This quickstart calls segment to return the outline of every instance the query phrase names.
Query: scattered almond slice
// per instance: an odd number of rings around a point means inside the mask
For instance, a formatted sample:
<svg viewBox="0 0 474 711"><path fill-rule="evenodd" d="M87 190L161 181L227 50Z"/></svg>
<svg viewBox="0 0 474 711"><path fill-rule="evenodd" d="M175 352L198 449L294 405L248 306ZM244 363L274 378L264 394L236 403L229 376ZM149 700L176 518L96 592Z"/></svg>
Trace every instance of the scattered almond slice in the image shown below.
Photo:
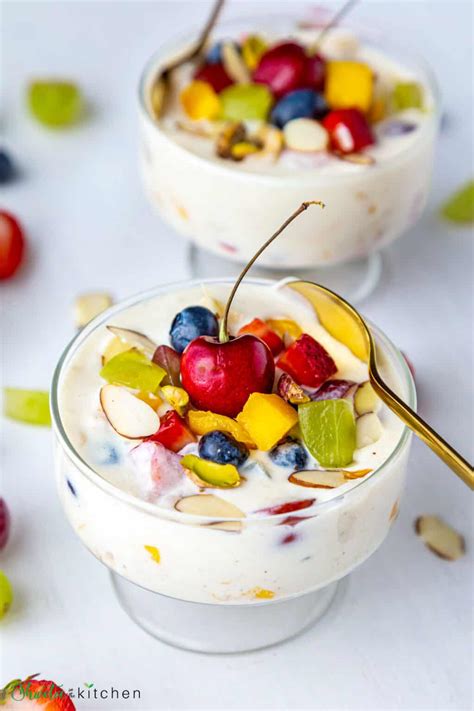
<svg viewBox="0 0 474 711"><path fill-rule="evenodd" d="M277 159L283 149L284 141L283 132L279 129L268 124L262 124L255 135L255 138L262 143L262 154L272 155L275 160Z"/></svg>
<svg viewBox="0 0 474 711"><path fill-rule="evenodd" d="M454 561L461 557L465 554L465 540L457 531L436 516L430 515L422 515L415 520L415 531L420 536L427 547L435 554L441 558L448 561Z"/></svg>
<svg viewBox="0 0 474 711"><path fill-rule="evenodd" d="M361 470L356 470L352 471L344 470L343 473L345 477L346 480L352 480L364 477L373 471L372 469L363 469Z"/></svg>
<svg viewBox="0 0 474 711"><path fill-rule="evenodd" d="M381 405L381 401L375 392L370 382L367 381L359 385L354 395L354 406L357 414L362 415L378 411Z"/></svg>
<svg viewBox="0 0 474 711"><path fill-rule="evenodd" d="M245 518L245 514L238 507L223 499L212 494L198 494L182 498L176 502L175 509L183 513L200 516L220 518ZM225 522L215 522L221 524Z"/></svg>
<svg viewBox="0 0 474 711"><path fill-rule="evenodd" d="M356 448L359 449L374 443L381 437L383 430L380 420L375 412L370 412L359 417L356 422Z"/></svg>
<svg viewBox="0 0 474 711"><path fill-rule="evenodd" d="M156 546L144 545L145 550L149 553L153 561L159 564L161 561L160 551L159 550Z"/></svg>
<svg viewBox="0 0 474 711"><path fill-rule="evenodd" d="M343 161L361 165L371 165L375 163L375 159L373 157L366 154L358 153L350 153L344 154L335 152L336 157Z"/></svg>
<svg viewBox="0 0 474 711"><path fill-rule="evenodd" d="M102 292L90 292L79 295L76 299L74 305L74 320L77 328L82 328L94 318L112 305L113 301L112 297L108 293Z"/></svg>
<svg viewBox="0 0 474 711"><path fill-rule="evenodd" d="M211 528L229 532L239 533L242 529L242 523L239 521L220 521L218 522L214 522L206 525L207 528Z"/></svg>
<svg viewBox="0 0 474 711"><path fill-rule="evenodd" d="M251 81L251 76L249 70L233 42L223 43L221 50L221 55L224 68L228 75L238 84L249 84Z"/></svg>
<svg viewBox="0 0 474 711"><path fill-rule="evenodd" d="M138 349L151 358L152 358L157 346L155 343L144 334L137 331L112 325L108 325L107 329L122 341Z"/></svg>
<svg viewBox="0 0 474 711"><path fill-rule="evenodd" d="M125 388L117 385L107 384L100 390L100 404L107 419L116 432L127 439L143 439L156 433L160 425L160 420L154 409L145 402L138 398Z"/></svg>
<svg viewBox="0 0 474 711"><path fill-rule="evenodd" d="M288 478L289 482L301 486L311 488L318 488L331 489L340 486L346 482L346 479L343 471L335 470L303 470L292 473Z"/></svg>

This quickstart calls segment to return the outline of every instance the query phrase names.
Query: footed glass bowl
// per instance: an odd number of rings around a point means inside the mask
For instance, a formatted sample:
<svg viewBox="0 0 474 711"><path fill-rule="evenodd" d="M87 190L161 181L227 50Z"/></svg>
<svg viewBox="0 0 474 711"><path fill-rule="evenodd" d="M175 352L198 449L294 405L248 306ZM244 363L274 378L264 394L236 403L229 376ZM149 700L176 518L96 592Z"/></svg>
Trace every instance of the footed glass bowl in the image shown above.
<svg viewBox="0 0 474 711"><path fill-rule="evenodd" d="M121 311L161 294L169 294L194 285L185 282L165 286L124 301L98 316L73 339L59 361L53 379L51 404L53 420L56 475L59 496L71 526L90 552L110 569L116 594L127 613L146 630L163 641L193 650L209 652L237 652L264 647L293 636L323 615L334 597L337 583L372 554L384 540L396 515L404 484L411 436L407 429L403 429L399 440L382 465L349 491L304 509L304 516L273 515L265 518L221 519L185 514L173 509L166 509L136 498L105 479L82 459L72 445L63 425L59 403L65 369L79 346ZM378 329L373 328L382 368L395 374L399 383L398 394L414 408L416 399L413 381L403 356ZM145 546L156 546L161 554L159 564L153 560ZM232 285L231 280L217 279L203 283ZM272 284L263 280L248 280L263 286Z"/></svg>

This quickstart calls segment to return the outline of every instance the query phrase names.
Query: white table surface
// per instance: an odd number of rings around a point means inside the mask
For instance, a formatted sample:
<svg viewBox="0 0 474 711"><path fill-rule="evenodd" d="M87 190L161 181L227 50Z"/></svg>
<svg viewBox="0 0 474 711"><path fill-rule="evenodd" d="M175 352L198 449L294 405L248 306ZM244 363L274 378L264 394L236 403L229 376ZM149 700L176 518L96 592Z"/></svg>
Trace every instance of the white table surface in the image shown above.
<svg viewBox="0 0 474 711"><path fill-rule="evenodd" d="M468 490L419 442L413 443L407 492L394 530L378 552L352 575L345 597L321 624L287 644L258 653L218 657L190 654L155 642L125 616L112 594L107 573L81 545L66 522L55 493L50 431L2 422L3 491L15 520L11 542L0 558L17 592L14 607L2 623L1 682L37 672L69 688L88 682L99 688L141 689L141 701L77 702L83 709L467 709L471 707L472 563L471 499ZM142 193L137 170L136 87L140 69L157 44L175 32L201 20L209 2L136 2L7 2L3 4L1 87L1 131L21 167L22 177L13 185L1 188L0 206L19 215L28 233L29 261L18 278L2 285L3 380L8 385L47 389L56 359L73 332L71 305L78 291L107 288L119 298L159 283L188 276L187 245L153 214ZM410 357L416 366L421 412L459 449L472 457L471 318L472 232L443 225L435 214L440 201L469 176L472 163L469 28L472 17L470 3L446 2L366 3L354 11L354 19L369 18L422 50L435 70L442 88L447 118L438 153L430 205L418 226L389 250L383 282L363 309ZM24 109L24 89L28 78L50 74L71 76L82 83L91 107L89 120L72 131L51 134L31 121ZM469 553L457 563L444 562L428 552L413 532L413 520L422 512L439 513L466 535ZM228 14L275 11L285 6L274 2L233 3Z"/></svg>

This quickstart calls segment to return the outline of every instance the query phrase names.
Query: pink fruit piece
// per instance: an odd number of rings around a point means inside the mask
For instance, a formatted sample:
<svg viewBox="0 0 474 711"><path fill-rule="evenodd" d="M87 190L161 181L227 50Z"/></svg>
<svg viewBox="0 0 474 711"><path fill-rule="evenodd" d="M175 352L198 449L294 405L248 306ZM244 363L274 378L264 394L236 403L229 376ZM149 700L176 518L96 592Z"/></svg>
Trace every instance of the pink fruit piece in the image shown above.
<svg viewBox="0 0 474 711"><path fill-rule="evenodd" d="M293 42L285 42L275 46L263 54L257 67L253 75L253 82L265 84L270 88L274 95L278 98L302 86L304 79L307 59L303 47Z"/></svg>
<svg viewBox="0 0 474 711"><path fill-rule="evenodd" d="M290 502L287 502L273 506L257 510L253 513L260 514L264 514L269 516L283 514L301 510L312 506L317 499L314 498L310 499L298 500Z"/></svg>
<svg viewBox="0 0 474 711"><path fill-rule="evenodd" d="M180 386L180 374L181 356L172 348L166 345L159 345L156 349L152 359L155 364L160 366L166 371L166 375L161 384L162 385L167 385Z"/></svg>
<svg viewBox="0 0 474 711"><path fill-rule="evenodd" d="M10 530L10 514L6 503L4 499L0 497L0 551L6 546L9 536Z"/></svg>
<svg viewBox="0 0 474 711"><path fill-rule="evenodd" d="M317 391L311 394L311 399L316 401L323 400L343 399L356 384L355 382L341 379L327 380Z"/></svg>
<svg viewBox="0 0 474 711"><path fill-rule="evenodd" d="M130 451L129 456L132 462L136 475L136 479L141 496L148 501L152 501L157 497L167 493L186 477L183 467L180 462L181 457L165 448L161 443L147 441L142 443Z"/></svg>

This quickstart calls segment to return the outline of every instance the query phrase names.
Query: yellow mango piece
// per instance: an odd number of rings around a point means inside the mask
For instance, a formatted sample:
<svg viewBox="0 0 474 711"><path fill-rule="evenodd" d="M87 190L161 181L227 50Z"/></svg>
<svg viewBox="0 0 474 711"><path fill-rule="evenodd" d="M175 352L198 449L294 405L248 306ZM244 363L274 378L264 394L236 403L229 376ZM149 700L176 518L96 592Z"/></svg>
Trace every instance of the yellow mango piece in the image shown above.
<svg viewBox="0 0 474 711"><path fill-rule="evenodd" d="M184 389L176 386L166 385L161 388L161 391L166 400L177 413L182 417L185 413L189 403L189 395Z"/></svg>
<svg viewBox="0 0 474 711"><path fill-rule="evenodd" d="M256 448L255 443L243 426L231 418L226 416L217 414L210 411L204 411L192 410L188 412L188 424L193 433L197 435L203 435L214 430L219 430L232 435L236 440L245 444L251 448Z"/></svg>
<svg viewBox="0 0 474 711"><path fill-rule="evenodd" d="M127 351L132 349L131 345L125 342L118 337L115 337L109 341L102 355L102 365L104 365L110 361L114 357L119 354Z"/></svg>
<svg viewBox="0 0 474 711"><path fill-rule="evenodd" d="M146 403L156 411L161 405L163 401L159 396L152 393L141 391L136 394L136 397Z"/></svg>
<svg viewBox="0 0 474 711"><path fill-rule="evenodd" d="M161 559L160 552L158 548L156 546L144 545L144 547L150 555L153 561L157 563L160 563Z"/></svg>
<svg viewBox="0 0 474 711"><path fill-rule="evenodd" d="M188 117L193 120L208 119L212 120L217 117L220 111L221 104L218 96L211 86L206 82L197 80L191 82L181 93L180 100L184 110Z"/></svg>
<svg viewBox="0 0 474 711"><path fill-rule="evenodd" d="M237 417L237 421L247 430L259 449L266 451L270 450L279 440L285 436L298 421L298 413L280 397L275 394L252 393L247 401L242 411Z"/></svg>
<svg viewBox="0 0 474 711"><path fill-rule="evenodd" d="M325 97L327 102L331 108L357 108L364 112L368 111L372 103L373 89L373 74L369 66L361 62L349 61L330 61L327 65L326 74Z"/></svg>
<svg viewBox="0 0 474 711"><path fill-rule="evenodd" d="M272 599L275 597L275 593L271 590L258 587L256 587L248 591L247 595L248 595L257 599Z"/></svg>
<svg viewBox="0 0 474 711"><path fill-rule="evenodd" d="M295 321L288 319L270 319L265 322L274 331L284 340L285 335L287 334L296 340L303 332L299 325Z"/></svg>

